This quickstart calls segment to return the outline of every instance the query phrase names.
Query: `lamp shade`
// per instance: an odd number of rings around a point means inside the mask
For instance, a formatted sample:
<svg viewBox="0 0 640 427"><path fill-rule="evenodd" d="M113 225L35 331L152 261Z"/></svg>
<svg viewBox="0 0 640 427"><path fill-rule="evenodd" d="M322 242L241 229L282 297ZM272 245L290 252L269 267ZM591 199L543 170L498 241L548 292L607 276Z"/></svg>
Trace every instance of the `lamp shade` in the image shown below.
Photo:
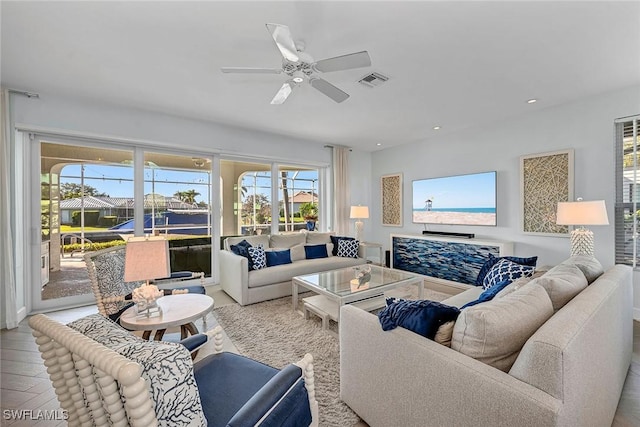
<svg viewBox="0 0 640 427"><path fill-rule="evenodd" d="M594 201L558 202L557 211L556 223L560 225L608 225L609 223L604 199Z"/></svg>
<svg viewBox="0 0 640 427"><path fill-rule="evenodd" d="M124 281L128 282L145 280L146 281L160 278L169 277L171 273L169 256L168 241L162 237L149 237L147 238L130 238L126 243Z"/></svg>
<svg viewBox="0 0 640 427"><path fill-rule="evenodd" d="M353 219L363 219L369 218L369 210L367 206L351 206L350 211L350 218Z"/></svg>

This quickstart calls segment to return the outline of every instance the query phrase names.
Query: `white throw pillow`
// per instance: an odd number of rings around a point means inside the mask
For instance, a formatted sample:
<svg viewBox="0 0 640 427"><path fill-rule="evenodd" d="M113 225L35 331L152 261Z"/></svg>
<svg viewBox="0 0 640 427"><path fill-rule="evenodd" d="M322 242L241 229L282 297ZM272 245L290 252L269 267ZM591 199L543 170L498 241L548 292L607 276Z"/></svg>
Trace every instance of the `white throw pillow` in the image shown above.
<svg viewBox="0 0 640 427"><path fill-rule="evenodd" d="M518 355L522 347L532 334L553 315L553 307L547 292L540 286L530 282L525 286L506 296L463 309L454 325L451 348L503 371L508 372Z"/></svg>

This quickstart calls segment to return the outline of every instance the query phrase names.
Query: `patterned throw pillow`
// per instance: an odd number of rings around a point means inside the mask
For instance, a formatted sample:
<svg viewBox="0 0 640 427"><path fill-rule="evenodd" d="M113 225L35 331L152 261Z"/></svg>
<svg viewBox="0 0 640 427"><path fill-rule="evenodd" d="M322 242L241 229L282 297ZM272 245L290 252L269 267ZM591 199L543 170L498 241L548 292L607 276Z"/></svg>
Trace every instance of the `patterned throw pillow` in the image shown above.
<svg viewBox="0 0 640 427"><path fill-rule="evenodd" d="M355 238L351 237L343 236L339 236L331 235L330 238L333 245L332 255L337 257L338 253L338 242L341 240L355 240Z"/></svg>
<svg viewBox="0 0 640 427"><path fill-rule="evenodd" d="M481 268L476 279L476 286L482 286L484 279L486 275L492 267L502 259L507 259L518 264L536 267L538 257L536 256L526 258L520 257L510 256L500 257L496 257L489 253L489 257Z"/></svg>
<svg viewBox="0 0 640 427"><path fill-rule="evenodd" d="M248 259L248 270L250 271L254 269L252 264L252 260L248 252L248 248L253 246L245 239L235 245L231 245L230 248L233 253L237 255L242 256Z"/></svg>
<svg viewBox="0 0 640 427"><path fill-rule="evenodd" d="M109 319L100 314L94 314L82 318L66 325L99 343L111 348L117 345L134 342L144 342L143 340Z"/></svg>
<svg viewBox="0 0 640 427"><path fill-rule="evenodd" d="M502 259L492 267L484 278L482 285L485 290L490 288L498 283L506 281L510 283L521 277L530 277L534 272L536 267L522 265L511 261L507 259Z"/></svg>
<svg viewBox="0 0 640 427"><path fill-rule="evenodd" d="M266 255L264 249L262 245L257 246L248 248L248 252L251 259L251 263L254 270L262 269L267 267Z"/></svg>
<svg viewBox="0 0 640 427"><path fill-rule="evenodd" d="M338 247L337 256L342 257L347 257L356 258L358 257L359 241L357 240L344 240L340 239L342 240L338 240Z"/></svg>

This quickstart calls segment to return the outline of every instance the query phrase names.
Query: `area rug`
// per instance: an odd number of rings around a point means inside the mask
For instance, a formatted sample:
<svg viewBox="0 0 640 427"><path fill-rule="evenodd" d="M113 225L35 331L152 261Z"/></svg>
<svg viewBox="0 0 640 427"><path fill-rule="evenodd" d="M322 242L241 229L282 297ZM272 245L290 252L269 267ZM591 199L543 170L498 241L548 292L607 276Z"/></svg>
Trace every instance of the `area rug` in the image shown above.
<svg viewBox="0 0 640 427"><path fill-rule="evenodd" d="M307 353L311 353L314 359L314 367L316 398L319 404L320 426L353 426L361 420L339 397L339 349L338 338L333 334L321 328L320 319L313 317L306 321L300 313L292 310L291 296L243 307L236 304L224 306L214 309L216 318L240 353L280 369L290 363L298 361ZM450 296L425 289L425 299L440 300Z"/></svg>

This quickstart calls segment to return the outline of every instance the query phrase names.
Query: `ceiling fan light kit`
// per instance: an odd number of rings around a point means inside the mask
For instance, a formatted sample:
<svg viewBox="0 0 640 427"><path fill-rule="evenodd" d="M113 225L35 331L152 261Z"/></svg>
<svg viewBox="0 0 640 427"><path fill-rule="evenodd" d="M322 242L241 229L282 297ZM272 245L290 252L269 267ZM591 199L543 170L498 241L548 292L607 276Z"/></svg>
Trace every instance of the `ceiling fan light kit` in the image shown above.
<svg viewBox="0 0 640 427"><path fill-rule="evenodd" d="M301 43L295 44L289 28L285 25L268 23L266 26L282 56L282 69L269 68L224 67L220 69L224 73L267 74L278 74L283 73L291 77L281 87L272 100L271 105L278 105L284 103L297 85L307 82L314 88L337 103L341 103L349 98L348 94L322 78L316 76L316 74L339 71L371 66L371 61L367 51L358 52L325 59L315 62L309 54L303 51L305 45Z"/></svg>

